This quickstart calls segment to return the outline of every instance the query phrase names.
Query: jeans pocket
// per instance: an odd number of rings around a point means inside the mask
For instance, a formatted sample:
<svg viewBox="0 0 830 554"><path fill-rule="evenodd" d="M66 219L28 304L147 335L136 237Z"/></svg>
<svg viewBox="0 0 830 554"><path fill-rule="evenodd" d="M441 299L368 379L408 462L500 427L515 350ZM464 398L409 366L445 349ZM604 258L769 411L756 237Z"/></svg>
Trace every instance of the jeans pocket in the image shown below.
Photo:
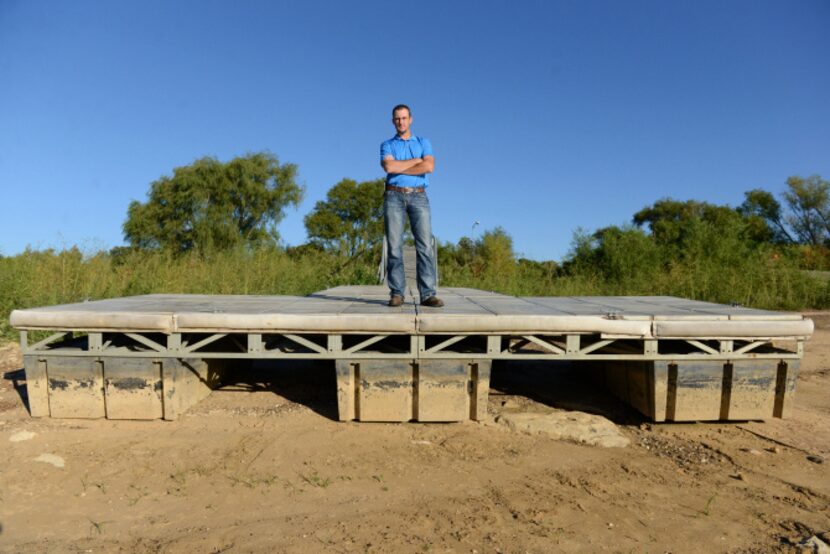
<svg viewBox="0 0 830 554"><path fill-rule="evenodd" d="M411 201L412 205L421 208L429 208L429 199L426 192L411 193Z"/></svg>

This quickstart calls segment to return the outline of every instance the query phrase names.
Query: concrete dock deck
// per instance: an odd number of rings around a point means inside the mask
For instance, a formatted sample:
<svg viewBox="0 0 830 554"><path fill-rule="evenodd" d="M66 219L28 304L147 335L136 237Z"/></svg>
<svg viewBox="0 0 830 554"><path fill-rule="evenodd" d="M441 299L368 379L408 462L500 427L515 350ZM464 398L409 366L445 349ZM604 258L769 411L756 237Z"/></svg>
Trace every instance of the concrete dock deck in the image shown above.
<svg viewBox="0 0 830 554"><path fill-rule="evenodd" d="M180 333L195 332L283 332L424 334L443 333L479 334L484 333L564 333L573 332L644 338L675 337L752 338L809 337L813 330L812 322L801 314L744 308L664 296L620 297L516 297L468 288L445 288L438 291L446 304L443 309L422 307L411 298L398 308L388 308L388 290L380 286L342 286L304 296L255 296L156 294L12 311L10 319L11 326L23 330L49 329L66 330Z"/></svg>

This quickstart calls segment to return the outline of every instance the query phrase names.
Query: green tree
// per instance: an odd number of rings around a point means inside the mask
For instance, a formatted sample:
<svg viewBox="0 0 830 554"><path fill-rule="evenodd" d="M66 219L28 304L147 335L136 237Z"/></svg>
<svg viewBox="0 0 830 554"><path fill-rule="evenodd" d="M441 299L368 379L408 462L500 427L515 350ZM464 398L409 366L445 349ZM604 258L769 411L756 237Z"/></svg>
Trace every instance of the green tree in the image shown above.
<svg viewBox="0 0 830 554"><path fill-rule="evenodd" d="M629 226L608 226L590 234L579 228L574 234L571 251L565 265L565 269L570 272L596 276L611 284L632 283L646 280L647 276L665 269L667 261L664 257L665 249L661 249L657 240L640 228Z"/></svg>
<svg viewBox="0 0 830 554"><path fill-rule="evenodd" d="M770 230L760 220L751 220L739 211L731 207L690 200L682 201L664 198L634 214L633 222L638 228L647 224L653 238L660 247L668 248L672 256L684 255L690 242L696 240L695 234L701 224L720 232L731 235L736 233L753 243L767 242L770 238Z"/></svg>
<svg viewBox="0 0 830 554"><path fill-rule="evenodd" d="M476 246L474 240L463 235L456 244L449 242L442 244L438 251L439 267L443 267L452 264L459 267L470 267L476 255Z"/></svg>
<svg viewBox="0 0 830 554"><path fill-rule="evenodd" d="M146 203L134 201L129 205L127 219L123 226L125 239L134 247L142 249L168 249L175 252L223 250L240 246L253 247L278 244L277 225L284 215L286 206L297 206L303 198L303 187L296 183L297 167L293 164L280 164L273 154L262 152L235 158L225 163L211 157L202 158L187 166L175 168L172 176L164 176L152 183Z"/></svg>
<svg viewBox="0 0 830 554"><path fill-rule="evenodd" d="M800 244L824 247L830 245L830 182L822 180L820 176L815 175L805 179L798 176L791 176L786 180L787 187L782 196L786 207L786 211L770 192L760 189L754 189L745 193L745 199L742 205L736 210L751 220L752 224L766 226L772 242L787 244Z"/></svg>
<svg viewBox="0 0 830 554"><path fill-rule="evenodd" d="M820 176L814 175L805 179L798 176L792 176L787 179L788 188L783 195L791 213L786 217L787 221L794 231L800 242L812 245L826 244L830 239L830 182L822 180Z"/></svg>
<svg viewBox="0 0 830 554"><path fill-rule="evenodd" d="M513 247L513 239L501 226L494 229L485 231L480 238L474 240L468 237L461 237L457 244L447 243L441 245L438 254L439 267L445 268L451 272L456 269L467 272L476 278L486 275L503 279L511 277L517 272L518 266Z"/></svg>
<svg viewBox="0 0 830 554"><path fill-rule="evenodd" d="M730 207L692 200L681 201L668 198L659 200L651 206L646 207L634 214L633 222L638 228L647 224L653 236L659 244L670 245L676 245L681 243L691 221L699 220L717 227L731 227L742 220L743 216L734 209Z"/></svg>
<svg viewBox="0 0 830 554"><path fill-rule="evenodd" d="M329 190L325 201L318 201L311 212L304 219L305 226L312 243L320 245L327 250L351 258L359 257L374 250L382 241L384 235L383 214L383 202L384 180L381 179L359 183L351 179L343 179Z"/></svg>
<svg viewBox="0 0 830 554"><path fill-rule="evenodd" d="M738 208L738 212L745 216L754 228L754 233L758 236L767 236L770 241L781 243L792 244L796 242L787 228L782 211L781 205L770 192L760 189L753 189L745 193L745 200Z"/></svg>
<svg viewBox="0 0 830 554"><path fill-rule="evenodd" d="M476 250L484 263L485 270L502 275L512 275L516 269L516 262L512 237L501 227L499 226L492 230L485 231L480 239L476 243Z"/></svg>

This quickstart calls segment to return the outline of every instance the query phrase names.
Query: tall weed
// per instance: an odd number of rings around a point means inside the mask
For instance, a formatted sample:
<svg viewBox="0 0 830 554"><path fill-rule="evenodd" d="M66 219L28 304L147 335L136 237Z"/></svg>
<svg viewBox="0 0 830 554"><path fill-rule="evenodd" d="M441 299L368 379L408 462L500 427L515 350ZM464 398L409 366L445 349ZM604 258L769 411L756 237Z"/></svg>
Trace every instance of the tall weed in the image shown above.
<svg viewBox="0 0 830 554"><path fill-rule="evenodd" d="M505 248L484 249L467 256L441 256L440 286L470 287L521 296L640 295L669 295L726 303L735 302L752 307L793 310L830 307L830 281L818 278L798 268L802 252L746 243L738 234L716 232L704 224L686 229L681 249L663 247L639 229L621 229L605 235L600 244L584 236L577 242L571 258L564 267L551 262L518 261L505 256ZM11 310L123 296L154 293L238 294L255 295L304 295L340 284L376 284L377 263L370 260L350 260L312 249L293 254L277 248L242 249L206 254L175 255L161 251L125 251L114 255L104 252L85 253L75 247L65 250L28 251L13 257L0 257L0 337L15 339L16 333L7 323Z"/></svg>
<svg viewBox="0 0 830 554"><path fill-rule="evenodd" d="M76 248L62 251L27 251L17 256L0 258L0 336L13 339L15 332L9 325L8 317L13 309L61 304L124 296L159 293L274 295L302 295L341 284L364 284L376 281L376 269L367 265L348 261L323 253L309 253L299 258L291 257L281 249L234 250L203 255L196 254L176 255L162 251L130 251L114 256L104 252L85 254Z"/></svg>

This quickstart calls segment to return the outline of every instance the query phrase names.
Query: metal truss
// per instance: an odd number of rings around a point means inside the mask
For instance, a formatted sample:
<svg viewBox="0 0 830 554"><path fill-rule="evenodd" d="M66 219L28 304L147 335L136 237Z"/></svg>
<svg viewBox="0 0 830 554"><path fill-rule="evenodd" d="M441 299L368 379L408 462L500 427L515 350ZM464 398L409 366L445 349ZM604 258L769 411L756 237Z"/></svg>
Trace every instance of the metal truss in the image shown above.
<svg viewBox="0 0 830 554"><path fill-rule="evenodd" d="M805 337L736 339L720 338L634 339L627 337L611 337L594 334L566 334L554 335L520 334L467 335L459 334L425 335L377 334L250 333L180 333L170 334L138 332L86 332L60 331L30 345L27 331L21 331L21 349L24 355L157 358L292 359L448 359L471 358L498 360L521 359L538 360L715 360L762 359L800 359L804 352ZM794 349L788 350L773 344L773 340L794 343Z"/></svg>

